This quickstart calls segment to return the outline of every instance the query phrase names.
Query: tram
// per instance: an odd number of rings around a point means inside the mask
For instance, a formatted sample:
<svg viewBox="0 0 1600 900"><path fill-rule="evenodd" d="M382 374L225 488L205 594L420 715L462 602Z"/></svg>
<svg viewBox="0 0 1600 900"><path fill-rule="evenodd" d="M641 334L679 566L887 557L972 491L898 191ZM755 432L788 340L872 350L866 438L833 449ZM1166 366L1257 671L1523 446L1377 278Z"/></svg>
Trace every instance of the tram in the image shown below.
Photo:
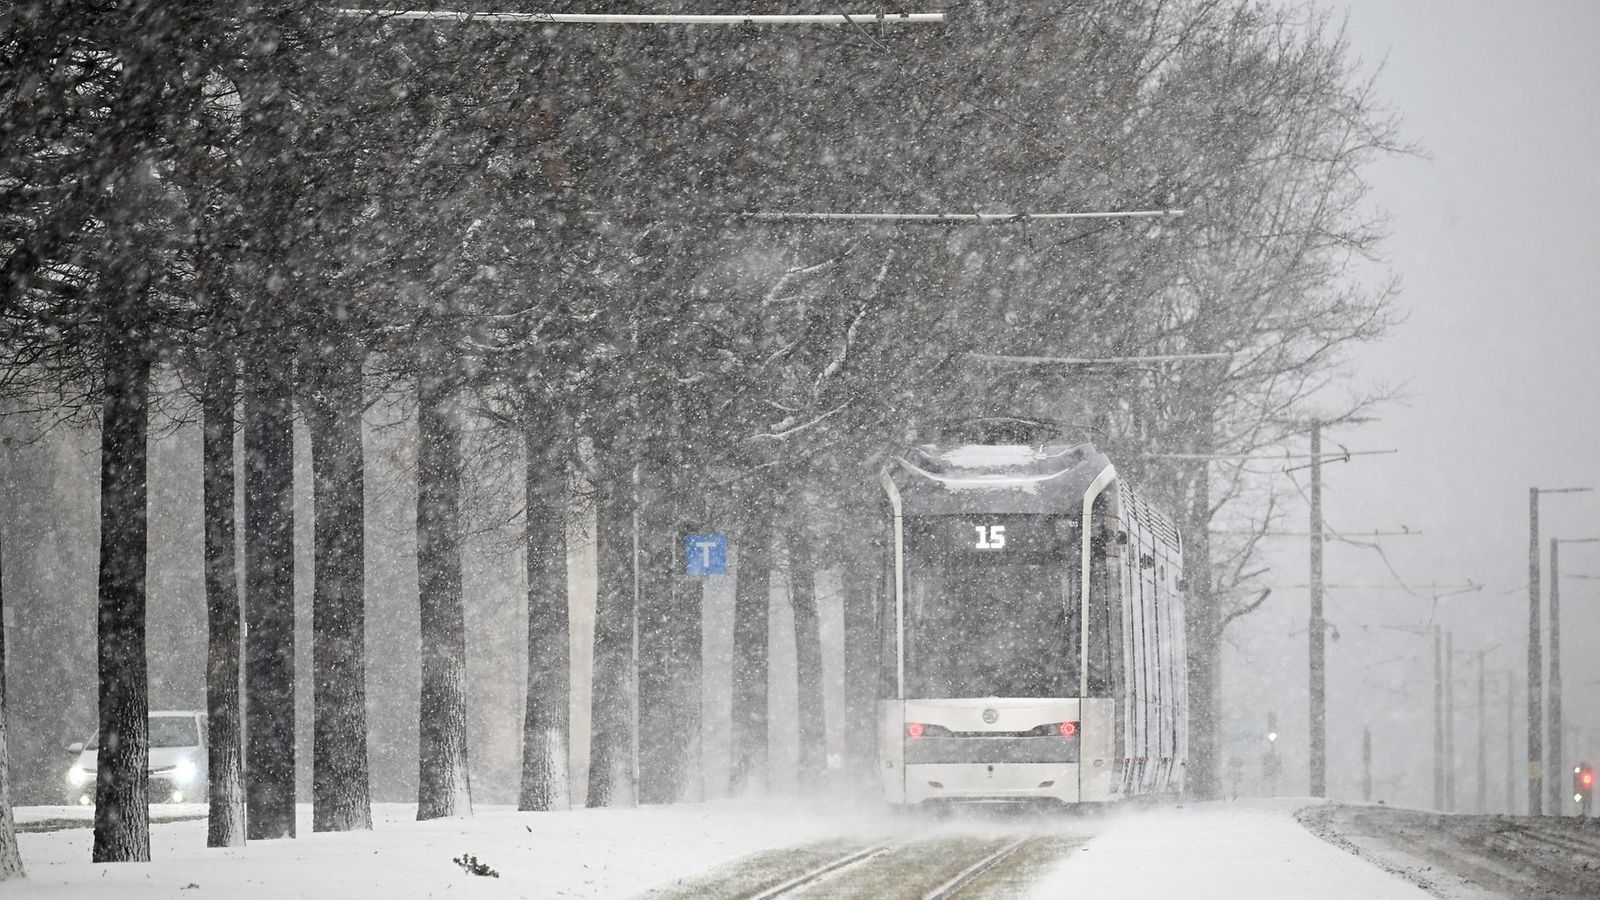
<svg viewBox="0 0 1600 900"><path fill-rule="evenodd" d="M1044 423L1015 419L983 419L963 423L957 437L912 446L882 470L888 532L886 603L881 612L878 772L889 803L1031 801L1084 804L1183 791L1186 745L1186 682L1181 538L1173 523L1141 498L1091 442Z"/></svg>

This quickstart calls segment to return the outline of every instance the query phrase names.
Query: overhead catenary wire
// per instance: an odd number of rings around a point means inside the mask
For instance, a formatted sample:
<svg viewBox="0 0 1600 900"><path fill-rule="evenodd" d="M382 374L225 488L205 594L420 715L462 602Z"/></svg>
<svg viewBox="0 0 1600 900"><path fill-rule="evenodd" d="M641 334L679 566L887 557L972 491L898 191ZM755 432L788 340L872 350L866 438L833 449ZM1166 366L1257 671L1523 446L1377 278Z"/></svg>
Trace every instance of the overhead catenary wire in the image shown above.
<svg viewBox="0 0 1600 900"><path fill-rule="evenodd" d="M1129 210L1039 212L850 212L798 211L752 211L743 214L745 218L760 222L794 222L813 221L940 224L944 225L965 224L999 225L1037 222L1127 219L1176 218L1186 216L1185 209L1143 209Z"/></svg>
<svg viewBox="0 0 1600 900"><path fill-rule="evenodd" d="M1276 461L1300 459L1347 459L1354 456L1385 455L1399 453L1398 449L1382 449L1384 450L1339 451L1315 454L1306 453L1278 454L1200 454L1154 453L1141 454L1144 458L1201 461L1213 460L1230 461Z"/></svg>
<svg viewBox="0 0 1600 900"><path fill-rule="evenodd" d="M1240 352L1211 353L1177 354L1110 357L1066 357L1020 356L978 353L969 353L968 357L979 361L1013 365L1036 366L1052 366L1141 365L1158 363L1209 360L1216 359L1232 359Z"/></svg>
<svg viewBox="0 0 1600 900"><path fill-rule="evenodd" d="M420 21L433 20L495 24L557 25L580 24L623 25L744 25L799 24L852 25L859 23L874 24L936 24L945 22L945 13L880 12L819 14L598 14L530 12L486 12L449 10L371 9L338 7L329 10L339 16L380 20L399 20Z"/></svg>

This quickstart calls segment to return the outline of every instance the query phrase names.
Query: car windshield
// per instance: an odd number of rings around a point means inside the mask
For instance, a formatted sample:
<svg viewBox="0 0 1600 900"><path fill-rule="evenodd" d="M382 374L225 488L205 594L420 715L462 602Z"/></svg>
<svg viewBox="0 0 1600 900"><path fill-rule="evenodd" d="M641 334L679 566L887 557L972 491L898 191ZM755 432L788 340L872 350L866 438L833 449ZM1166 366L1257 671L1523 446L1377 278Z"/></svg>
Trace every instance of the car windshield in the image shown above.
<svg viewBox="0 0 1600 900"><path fill-rule="evenodd" d="M160 748L198 747L199 743L194 716L151 716L149 721L150 748ZM85 750L98 750L98 731L85 746Z"/></svg>
<svg viewBox="0 0 1600 900"><path fill-rule="evenodd" d="M907 598L905 624L906 696L917 698L1006 697L1070 697L1078 694L1078 681L1077 522L1066 516L1018 515L962 516L907 517L904 534Z"/></svg>

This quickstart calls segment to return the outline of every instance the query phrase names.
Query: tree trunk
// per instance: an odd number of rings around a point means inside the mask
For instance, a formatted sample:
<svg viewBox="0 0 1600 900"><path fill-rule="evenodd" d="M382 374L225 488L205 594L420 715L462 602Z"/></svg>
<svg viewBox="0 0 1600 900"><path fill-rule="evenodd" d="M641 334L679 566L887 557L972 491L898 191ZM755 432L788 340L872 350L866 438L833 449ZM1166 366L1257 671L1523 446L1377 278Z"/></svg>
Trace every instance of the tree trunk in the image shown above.
<svg viewBox="0 0 1600 900"><path fill-rule="evenodd" d="M420 698L418 820L471 814L465 687L465 649L462 583L460 500L460 428L456 394L454 360L444 352L425 352L418 377L418 489L416 527L420 616L421 681Z"/></svg>
<svg viewBox="0 0 1600 900"><path fill-rule="evenodd" d="M640 447L637 561L638 583L638 618L639 802L655 804L675 802L679 794L682 709L676 683L683 674L674 653L674 546L677 540L671 465L670 398L662 390L646 396L643 408L653 428L641 436Z"/></svg>
<svg viewBox="0 0 1600 900"><path fill-rule="evenodd" d="M203 485L205 577L208 635L207 680L209 809L206 845L210 847L231 847L244 845L246 813L243 790L243 757L239 685L240 673L240 612L235 555L237 551L235 527L235 442L236 362L232 353L217 345L208 356L202 397L203 417L202 479Z"/></svg>
<svg viewBox="0 0 1600 900"><path fill-rule="evenodd" d="M736 795L762 791L767 785L769 632L772 503L770 488L759 479L749 486L738 550L735 591L731 739L732 792Z"/></svg>
<svg viewBox="0 0 1600 900"><path fill-rule="evenodd" d="M596 447L599 472L596 479L598 587L592 681L590 759L586 805L592 807L634 805L634 645L635 631L634 514L631 468L626 462L627 455L615 443Z"/></svg>
<svg viewBox="0 0 1600 900"><path fill-rule="evenodd" d="M7 749L7 709L6 705L4 603L3 542L0 542L0 882L24 877L25 873L17 842L10 797L9 759Z"/></svg>
<svg viewBox="0 0 1600 900"><path fill-rule="evenodd" d="M794 504L794 516L788 538L788 560L790 596L794 624L797 666L797 687L799 788L804 796L822 786L825 769L826 729L822 672L822 650L812 555L802 501Z"/></svg>
<svg viewBox="0 0 1600 900"><path fill-rule="evenodd" d="M126 282L118 286L104 321L104 391L101 444L101 539L98 585L98 684L99 718L96 803L92 858L96 862L146 861L150 859L148 809L148 689L146 643L148 359L139 334L143 289Z"/></svg>
<svg viewBox="0 0 1600 900"><path fill-rule="evenodd" d="M282 34L264 15L245 22L251 47L240 84L241 160L245 175L245 199L252 221L246 255L250 265L243 324L252 336L243 365L245 620L245 701L247 834L253 840L295 837L295 730L294 483L292 363L285 321L293 276L287 259L291 188L289 180L289 104L278 69Z"/></svg>
<svg viewBox="0 0 1600 900"><path fill-rule="evenodd" d="M883 575L880 556L851 555L845 562L844 581L845 757L846 771L852 787L866 788L871 785L876 769L876 755L879 629L878 612L882 601Z"/></svg>
<svg viewBox="0 0 1600 900"><path fill-rule="evenodd" d="M682 575L682 557L678 555L673 582L673 610L670 623L670 658L674 674L672 692L675 714L673 748L677 778L675 801L685 803L704 799L702 744L703 667L702 663L704 578ZM673 473L674 506L678 515L673 527L676 553L683 554L683 535L708 531L702 507L710 488L697 477L699 469L681 467Z"/></svg>
<svg viewBox="0 0 1600 900"><path fill-rule="evenodd" d="M569 750L570 649L566 533L566 462L562 430L554 421L534 422L531 417L526 426L526 499L525 528L528 595L528 661L519 809L527 811L561 810L570 807Z"/></svg>
<svg viewBox="0 0 1600 900"><path fill-rule="evenodd" d="M245 476L245 641L247 834L251 841L295 837L295 664L294 545L292 401L287 355L256 352L246 362L243 407Z"/></svg>
<svg viewBox="0 0 1600 900"><path fill-rule="evenodd" d="M1218 734L1218 705L1220 690L1220 637L1217 626L1220 620L1210 555L1209 529L1210 519L1210 464L1204 461L1197 463L1197 474L1190 493L1183 537L1186 614L1185 631L1188 672L1188 763L1185 767L1188 792L1201 799L1213 799L1219 795L1220 783ZM1202 454L1211 452L1208 441L1205 447L1194 451Z"/></svg>
<svg viewBox="0 0 1600 900"><path fill-rule="evenodd" d="M313 831L367 830L371 828L367 742L365 669L364 464L362 437L362 354L342 347L330 357L306 367L316 373L308 379L306 413L311 438L314 512L313 657L314 686L313 767Z"/></svg>

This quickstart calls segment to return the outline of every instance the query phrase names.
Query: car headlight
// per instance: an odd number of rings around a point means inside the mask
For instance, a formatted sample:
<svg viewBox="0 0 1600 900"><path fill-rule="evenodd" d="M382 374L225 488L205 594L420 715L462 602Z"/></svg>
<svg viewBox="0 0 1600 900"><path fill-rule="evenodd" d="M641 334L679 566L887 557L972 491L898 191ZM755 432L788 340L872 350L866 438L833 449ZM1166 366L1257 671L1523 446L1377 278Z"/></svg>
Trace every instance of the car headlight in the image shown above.
<svg viewBox="0 0 1600 900"><path fill-rule="evenodd" d="M198 774L198 766L191 760L185 759L179 761L175 766L173 772L175 780L185 783L195 780Z"/></svg>
<svg viewBox="0 0 1600 900"><path fill-rule="evenodd" d="M82 766L75 764L68 770L67 779L70 785L76 787L80 787L88 783L91 776Z"/></svg>

